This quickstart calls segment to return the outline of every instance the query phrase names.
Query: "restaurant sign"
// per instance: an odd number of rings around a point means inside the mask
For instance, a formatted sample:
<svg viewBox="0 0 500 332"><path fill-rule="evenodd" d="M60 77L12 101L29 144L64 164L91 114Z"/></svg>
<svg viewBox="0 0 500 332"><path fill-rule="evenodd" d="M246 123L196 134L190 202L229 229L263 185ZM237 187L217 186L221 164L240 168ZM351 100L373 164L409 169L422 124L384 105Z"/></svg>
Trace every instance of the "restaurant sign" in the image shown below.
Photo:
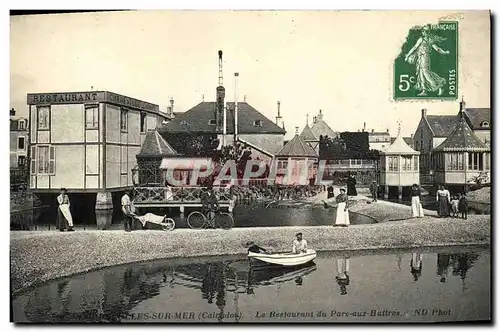
<svg viewBox="0 0 500 332"><path fill-rule="evenodd" d="M105 91L93 91L89 92L56 93L47 93L27 94L27 105L41 105L64 104L89 104L103 102L114 104L130 108L144 110L154 112L159 112L159 106L157 105L135 99L114 93Z"/></svg>

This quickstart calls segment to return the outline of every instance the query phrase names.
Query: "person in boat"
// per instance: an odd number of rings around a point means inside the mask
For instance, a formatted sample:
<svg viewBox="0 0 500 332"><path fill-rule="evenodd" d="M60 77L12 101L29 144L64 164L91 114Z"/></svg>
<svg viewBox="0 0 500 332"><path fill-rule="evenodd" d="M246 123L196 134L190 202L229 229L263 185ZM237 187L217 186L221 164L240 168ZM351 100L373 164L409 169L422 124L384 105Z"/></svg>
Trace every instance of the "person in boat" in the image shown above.
<svg viewBox="0 0 500 332"><path fill-rule="evenodd" d="M343 188L340 189L340 194L336 197L336 201L338 204L337 206L335 226L347 227L350 223L349 219L348 202L348 197L346 194L346 190Z"/></svg>
<svg viewBox="0 0 500 332"><path fill-rule="evenodd" d="M423 208L420 201L421 194L421 190L419 185L418 184L414 184L411 188L411 205L412 217L415 218L420 218L424 217L423 210Z"/></svg>
<svg viewBox="0 0 500 332"><path fill-rule="evenodd" d="M212 219L215 217L215 213L219 208L218 202L215 194L213 188L212 184L208 184L206 189L202 195L201 197L202 209L202 213L209 218Z"/></svg>
<svg viewBox="0 0 500 332"><path fill-rule="evenodd" d="M296 236L296 241L295 239L293 243L292 252L293 254L306 253L307 251L307 242L304 238L303 240L303 234L301 233L297 233Z"/></svg>
<svg viewBox="0 0 500 332"><path fill-rule="evenodd" d="M269 253L267 250L257 245L252 241L248 241L246 244L246 245L248 252L259 253Z"/></svg>
<svg viewBox="0 0 500 332"><path fill-rule="evenodd" d="M72 215L70 209L70 203L69 198L67 194L67 190L65 188L61 188L61 194L57 198L58 205L57 222L57 227L61 232L68 231L74 231L73 226L73 222Z"/></svg>
<svg viewBox="0 0 500 332"><path fill-rule="evenodd" d="M438 215L440 218L445 217L449 217L450 196L450 195L449 191L444 188L444 186L439 186L439 189L436 194L436 198L438 205Z"/></svg>

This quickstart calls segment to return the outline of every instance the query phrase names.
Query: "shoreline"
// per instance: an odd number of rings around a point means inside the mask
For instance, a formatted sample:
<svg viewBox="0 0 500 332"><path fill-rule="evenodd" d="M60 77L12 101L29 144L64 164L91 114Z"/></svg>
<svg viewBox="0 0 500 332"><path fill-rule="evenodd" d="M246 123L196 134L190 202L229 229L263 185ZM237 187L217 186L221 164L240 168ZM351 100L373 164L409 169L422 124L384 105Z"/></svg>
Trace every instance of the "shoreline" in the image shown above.
<svg viewBox="0 0 500 332"><path fill-rule="evenodd" d="M10 231L11 281L11 293L15 296L48 281L113 266L163 259L246 254L244 244L251 240L273 251L288 251L295 234L300 230L311 247L318 251L350 251L387 249L392 250L431 247L490 245L490 215L475 215L466 220L448 218L440 219L427 216L421 219L410 219L366 225L352 225L347 228L338 228L330 226L305 226L234 228L230 230L201 230L179 229L169 232L149 230L142 230L126 233L120 230L114 231L79 231L71 233L64 233L52 231Z"/></svg>

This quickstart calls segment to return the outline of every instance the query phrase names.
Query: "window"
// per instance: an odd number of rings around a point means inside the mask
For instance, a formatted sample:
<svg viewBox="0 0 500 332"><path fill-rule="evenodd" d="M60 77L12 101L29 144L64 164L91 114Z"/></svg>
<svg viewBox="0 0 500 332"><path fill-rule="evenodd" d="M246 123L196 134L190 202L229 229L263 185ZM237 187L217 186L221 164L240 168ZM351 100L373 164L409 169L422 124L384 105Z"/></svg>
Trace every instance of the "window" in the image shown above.
<svg viewBox="0 0 500 332"><path fill-rule="evenodd" d="M468 170L482 170L483 168L483 162L482 153L469 153L468 156Z"/></svg>
<svg viewBox="0 0 500 332"><path fill-rule="evenodd" d="M432 144L432 139L429 140L428 148L429 146L429 151L431 151L433 147Z"/></svg>
<svg viewBox="0 0 500 332"><path fill-rule="evenodd" d="M484 162L484 170L488 170L492 169L490 167L490 153L485 153L484 158L485 159Z"/></svg>
<svg viewBox="0 0 500 332"><path fill-rule="evenodd" d="M86 104L85 109L86 129L98 129L99 119L99 109L98 105L87 105Z"/></svg>
<svg viewBox="0 0 500 332"><path fill-rule="evenodd" d="M214 119L210 119L209 121L209 125L216 125L216 120Z"/></svg>
<svg viewBox="0 0 500 332"><path fill-rule="evenodd" d="M481 124L481 127L486 128L490 127L489 126L489 122L485 121L484 120Z"/></svg>
<svg viewBox="0 0 500 332"><path fill-rule="evenodd" d="M399 169L399 157L389 157L389 171L398 171Z"/></svg>
<svg viewBox="0 0 500 332"><path fill-rule="evenodd" d="M146 131L146 113L141 113L140 116L140 129L141 133L145 133Z"/></svg>
<svg viewBox="0 0 500 332"><path fill-rule="evenodd" d="M447 162L446 169L449 170L464 170L463 158L463 154L459 153L448 153L446 154L447 158Z"/></svg>
<svg viewBox="0 0 500 332"><path fill-rule="evenodd" d="M411 171L412 169L411 160L412 162L412 156L406 156L402 157L402 171Z"/></svg>
<svg viewBox="0 0 500 332"><path fill-rule="evenodd" d="M414 171L419 171L419 157L417 156L412 157L415 159L413 159L414 167Z"/></svg>
<svg viewBox="0 0 500 332"><path fill-rule="evenodd" d="M18 125L18 129L21 130L25 130L25 120L19 120Z"/></svg>
<svg viewBox="0 0 500 332"><path fill-rule="evenodd" d="M38 118L38 130L49 130L50 128L50 106L40 106L37 108Z"/></svg>
<svg viewBox="0 0 500 332"><path fill-rule="evenodd" d="M255 120L254 122L254 126L257 127L262 127L262 120Z"/></svg>
<svg viewBox="0 0 500 332"><path fill-rule="evenodd" d="M376 142L379 142L380 141L379 138L376 138Z"/></svg>
<svg viewBox="0 0 500 332"><path fill-rule="evenodd" d="M23 137L18 137L18 150L25 150L25 138Z"/></svg>
<svg viewBox="0 0 500 332"><path fill-rule="evenodd" d="M31 172L31 174L54 175L55 173L55 147L51 146L39 146L35 147L32 147Z"/></svg>
<svg viewBox="0 0 500 332"><path fill-rule="evenodd" d="M128 111L126 110L121 110L120 127L122 132L127 132L128 118Z"/></svg>
<svg viewBox="0 0 500 332"><path fill-rule="evenodd" d="M24 168L26 165L26 157L24 156L18 156L18 167L20 168Z"/></svg>

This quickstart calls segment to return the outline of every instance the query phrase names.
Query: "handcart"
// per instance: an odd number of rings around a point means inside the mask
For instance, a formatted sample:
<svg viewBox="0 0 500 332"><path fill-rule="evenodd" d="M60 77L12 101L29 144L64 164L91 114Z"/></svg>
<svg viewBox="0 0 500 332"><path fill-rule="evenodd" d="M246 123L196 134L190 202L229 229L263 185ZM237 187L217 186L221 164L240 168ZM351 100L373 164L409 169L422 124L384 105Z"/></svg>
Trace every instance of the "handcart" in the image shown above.
<svg viewBox="0 0 500 332"><path fill-rule="evenodd" d="M175 222L172 218L168 218L166 215L162 216L156 215L152 213L148 213L142 216L138 215L134 213L130 215L130 216L141 223L143 227L148 223L159 225L164 231L172 231L175 227Z"/></svg>

